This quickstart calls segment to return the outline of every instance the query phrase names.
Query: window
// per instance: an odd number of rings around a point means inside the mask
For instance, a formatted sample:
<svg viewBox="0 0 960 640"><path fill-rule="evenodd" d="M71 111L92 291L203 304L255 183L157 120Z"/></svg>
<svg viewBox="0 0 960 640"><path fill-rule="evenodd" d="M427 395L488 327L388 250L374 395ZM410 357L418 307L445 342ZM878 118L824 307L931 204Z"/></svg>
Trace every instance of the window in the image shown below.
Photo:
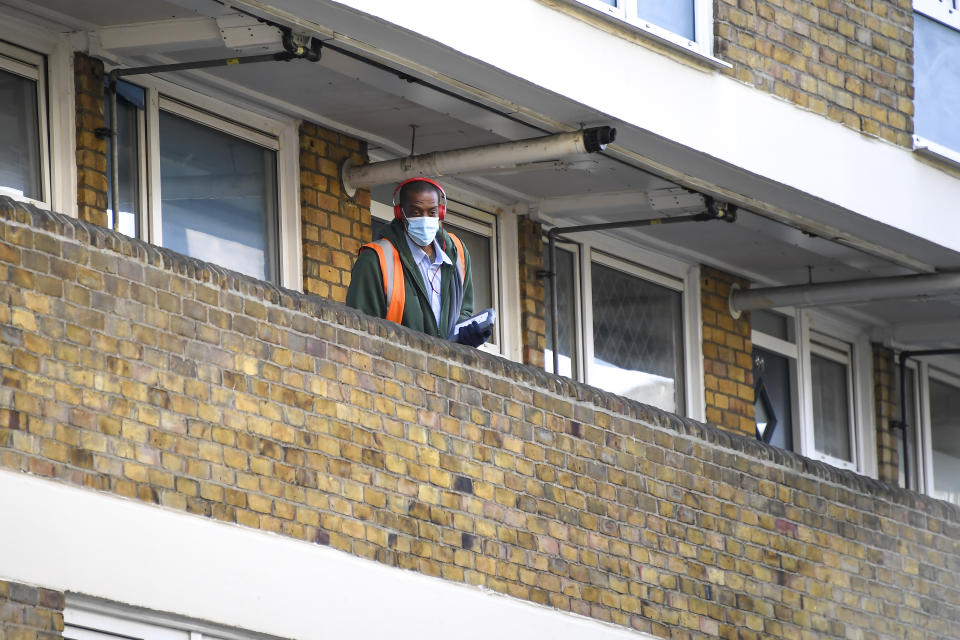
<svg viewBox="0 0 960 640"><path fill-rule="evenodd" d="M707 0L671 0L667 3L660 0L569 0L586 6L674 46L708 56L712 53L712 3Z"/></svg>
<svg viewBox="0 0 960 640"><path fill-rule="evenodd" d="M914 0L915 17L914 26L915 130L915 147L925 148L960 161L960 130L957 126L957 114L960 110L960 11L953 0Z"/></svg>
<svg viewBox="0 0 960 640"><path fill-rule="evenodd" d="M917 440L920 436L921 419L919 398L920 394L918 367L916 363L908 361L905 371L905 380L903 385L900 384L899 373L901 369L897 368L896 378L898 393L901 388L904 393L900 398L901 403L905 404L905 411L901 414L905 417L906 423L903 427L907 433L894 432L897 440L898 469L899 473L898 482L899 486L915 490L920 490L918 470ZM897 420L901 419L898 413Z"/></svg>
<svg viewBox="0 0 960 640"><path fill-rule="evenodd" d="M479 348L494 353L503 353L504 330L507 320L502 314L499 269L500 262L498 250L498 218L494 215L448 198L448 204L444 222L445 229L456 234L462 241L470 255L474 290L474 311L478 312L493 307L497 312L497 319L491 339ZM380 238L382 230L393 218L393 207L374 201L371 206L372 239Z"/></svg>
<svg viewBox="0 0 960 640"><path fill-rule="evenodd" d="M821 334L812 334L811 339L810 356L813 408L814 448L827 459L838 466L855 463L854 444L855 411L852 396L853 391L851 346Z"/></svg>
<svg viewBox="0 0 960 640"><path fill-rule="evenodd" d="M960 379L938 371L931 371L929 377L930 454L931 496L960 505Z"/></svg>
<svg viewBox="0 0 960 640"><path fill-rule="evenodd" d="M794 326L794 318L770 311L758 310L751 312L752 340L754 347L752 355L755 396L755 413L757 428L757 438L774 446L787 450L794 450L794 426L796 419L797 360L798 354Z"/></svg>
<svg viewBox="0 0 960 640"><path fill-rule="evenodd" d="M118 88L119 166L119 210L118 231L170 249L260 279L287 286L298 286L297 255L282 248L296 246L296 207L290 203L293 179L284 190L282 175L285 156L297 151L283 125L198 97L199 107L165 96L147 80L145 88L121 81ZM109 200L109 223L113 225L114 205ZM288 141L281 150L281 137Z"/></svg>
<svg viewBox="0 0 960 640"><path fill-rule="evenodd" d="M579 261L579 253L576 249L568 250L557 246L557 276L558 338L558 371L561 375L577 379L580 371L579 339L577 334L579 306L576 301L580 299L576 265ZM546 337L545 367L548 372L553 372L552 312L548 308L545 314L546 321L545 325ZM551 306L551 278L545 278L545 305Z"/></svg>
<svg viewBox="0 0 960 640"><path fill-rule="evenodd" d="M701 375L690 371L691 361L699 359L698 351L691 359L687 348L689 312L685 307L688 275L682 265L642 251L630 250L602 237L585 235L582 243L570 249L557 245L557 270L559 351L558 355L559 373L611 392L681 415L688 415L688 376L697 381ZM545 312L547 341L544 355L545 369L552 372L553 364L549 279L546 288ZM677 275L656 271L613 257L628 253Z"/></svg>
<svg viewBox="0 0 960 640"><path fill-rule="evenodd" d="M0 193L20 199L42 204L50 201L47 162L47 129L44 57L4 43L0 43Z"/></svg>

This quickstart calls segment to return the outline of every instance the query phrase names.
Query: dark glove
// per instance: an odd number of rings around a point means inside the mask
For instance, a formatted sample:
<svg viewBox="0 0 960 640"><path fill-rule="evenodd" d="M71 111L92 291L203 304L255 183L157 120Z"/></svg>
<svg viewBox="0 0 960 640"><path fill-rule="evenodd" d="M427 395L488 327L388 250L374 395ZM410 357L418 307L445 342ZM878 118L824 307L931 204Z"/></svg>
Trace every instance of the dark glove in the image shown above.
<svg viewBox="0 0 960 640"><path fill-rule="evenodd" d="M463 344L474 347L478 347L487 341L492 336L492 328L481 329L477 321L474 321L468 325L461 327L457 335L457 342Z"/></svg>

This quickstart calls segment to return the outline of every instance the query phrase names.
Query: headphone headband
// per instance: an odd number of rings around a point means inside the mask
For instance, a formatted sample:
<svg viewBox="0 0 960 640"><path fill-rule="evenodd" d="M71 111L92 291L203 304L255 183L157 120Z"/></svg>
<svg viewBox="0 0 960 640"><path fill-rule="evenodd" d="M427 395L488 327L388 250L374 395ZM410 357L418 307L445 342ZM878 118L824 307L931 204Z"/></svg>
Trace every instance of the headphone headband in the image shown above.
<svg viewBox="0 0 960 640"><path fill-rule="evenodd" d="M441 196L442 200L438 205L438 218L442 221L444 218L446 210L447 198L443 187L435 181L424 177L413 177L405 180L398 184L393 193L393 205L395 218L399 219L403 217L403 213L401 205L398 201L398 195L403 187L408 184L414 182L424 182L429 184L436 188Z"/></svg>

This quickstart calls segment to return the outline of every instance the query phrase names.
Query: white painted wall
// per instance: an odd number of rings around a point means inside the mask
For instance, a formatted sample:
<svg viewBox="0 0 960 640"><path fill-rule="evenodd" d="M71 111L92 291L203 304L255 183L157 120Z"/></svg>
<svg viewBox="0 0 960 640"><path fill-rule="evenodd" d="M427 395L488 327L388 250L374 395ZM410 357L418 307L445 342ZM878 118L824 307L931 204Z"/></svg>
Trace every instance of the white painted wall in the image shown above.
<svg viewBox="0 0 960 640"><path fill-rule="evenodd" d="M860 134L823 117L711 71L687 65L588 24L535 0L488 0L479 11L476 4L435 0L342 0L338 3L398 25L544 88L713 157L954 250L960 250L960 216L956 215L960 182L950 174L917 159L911 151ZM274 6L296 5L299 0L274 0Z"/></svg>
<svg viewBox="0 0 960 640"><path fill-rule="evenodd" d="M464 640L489 640L493 638L550 638L554 640L625 640L651 636L474 588L367 561L333 549L49 481L24 474L0 470L0 513L6 514L0 532L0 579L77 593L263 633L292 638L456 638Z"/></svg>

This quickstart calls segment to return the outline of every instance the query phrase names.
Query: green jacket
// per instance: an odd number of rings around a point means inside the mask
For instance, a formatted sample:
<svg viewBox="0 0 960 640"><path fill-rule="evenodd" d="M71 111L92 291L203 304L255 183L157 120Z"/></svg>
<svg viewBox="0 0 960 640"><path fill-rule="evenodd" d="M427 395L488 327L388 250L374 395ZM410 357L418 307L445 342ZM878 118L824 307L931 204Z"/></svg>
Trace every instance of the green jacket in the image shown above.
<svg viewBox="0 0 960 640"><path fill-rule="evenodd" d="M462 302L459 313L450 307L460 288L459 277L456 272L457 248L444 229L439 230L437 240L454 264L441 266L441 320L442 330L434 318L425 284L407 243L402 220L395 220L383 229L382 236L390 241L398 251L403 268L406 295L402 325L436 337L449 338L454 324L473 315L473 289L470 254L464 246L465 279L462 291ZM353 268L346 300L347 305L374 316L385 319L388 305L384 289L382 275L376 251L361 250Z"/></svg>

